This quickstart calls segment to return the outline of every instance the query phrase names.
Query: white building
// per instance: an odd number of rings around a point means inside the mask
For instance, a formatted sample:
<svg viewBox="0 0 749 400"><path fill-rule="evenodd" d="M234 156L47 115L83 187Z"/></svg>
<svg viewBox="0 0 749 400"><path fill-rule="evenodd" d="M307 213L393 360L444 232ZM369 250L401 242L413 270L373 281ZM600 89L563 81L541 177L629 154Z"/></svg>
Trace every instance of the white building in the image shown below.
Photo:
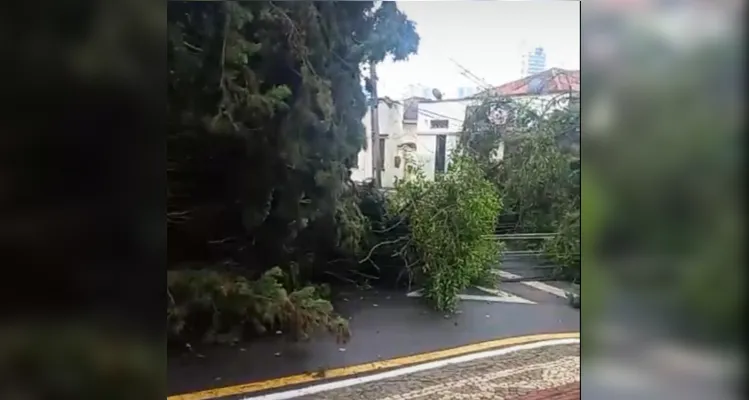
<svg viewBox="0 0 749 400"><path fill-rule="evenodd" d="M416 98L397 102L381 99L378 107L380 136L381 178L384 187L392 187L398 179L403 179L407 173L409 162L421 168L429 180L433 179L436 172L445 172L449 163L451 153L457 145L467 107L474 101L470 99L432 100ZM368 147L359 154L357 168L352 169L352 180L362 181L373 177L371 145L371 118L369 110L363 121L366 131Z"/></svg>
<svg viewBox="0 0 749 400"><path fill-rule="evenodd" d="M382 98L379 101L378 112L378 116L380 135L380 146L381 174L383 182L383 186L392 186L395 176L398 176L398 168L388 168L388 159L397 153L397 144L402 141L406 140L403 136L405 131L403 121L404 108L402 103L392 101ZM363 181L374 176L373 169L372 144L371 110L368 110L362 122L365 127L367 147L359 153L357 165L351 172L351 178L355 181Z"/></svg>
<svg viewBox="0 0 749 400"><path fill-rule="evenodd" d="M383 187L392 187L398 179L403 179L408 169L408 161L411 160L420 167L428 179L433 179L436 173L446 171L452 151L456 148L468 107L478 101L473 98L435 100L421 97L412 97L399 102L388 99L380 99L378 110L379 117L382 181ZM580 71L569 71L553 68L547 71L493 88L496 93L511 97L539 110L545 108L548 101L556 97L561 93L580 92ZM363 121L366 129L368 147L359 154L358 167L352 170L352 180L361 181L373 177L371 147L371 118L368 110ZM499 146L498 157L503 157L503 146Z"/></svg>
<svg viewBox="0 0 749 400"><path fill-rule="evenodd" d="M449 163L451 153L457 146L459 137L462 130L467 107L474 103L473 99L461 99L431 100L418 102L418 113L416 123L416 134L417 140L416 161L423 171L428 179L433 179L436 173L445 172Z"/></svg>

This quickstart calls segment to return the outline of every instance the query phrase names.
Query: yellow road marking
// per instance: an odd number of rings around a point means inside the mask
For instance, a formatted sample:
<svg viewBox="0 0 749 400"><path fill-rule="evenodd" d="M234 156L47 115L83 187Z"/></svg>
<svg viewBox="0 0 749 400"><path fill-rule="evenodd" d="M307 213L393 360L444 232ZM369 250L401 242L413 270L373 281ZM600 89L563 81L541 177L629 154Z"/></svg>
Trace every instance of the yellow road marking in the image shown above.
<svg viewBox="0 0 749 400"><path fill-rule="evenodd" d="M339 378L386 369L401 367L452 357L508 346L547 340L579 338L580 332L572 332L568 333L559 333L541 334L513 337L477 343L449 349L378 361L346 367L327 370L317 373L307 373L267 380L189 393L167 397L167 400L206 400L229 396L241 395L318 381L333 378Z"/></svg>

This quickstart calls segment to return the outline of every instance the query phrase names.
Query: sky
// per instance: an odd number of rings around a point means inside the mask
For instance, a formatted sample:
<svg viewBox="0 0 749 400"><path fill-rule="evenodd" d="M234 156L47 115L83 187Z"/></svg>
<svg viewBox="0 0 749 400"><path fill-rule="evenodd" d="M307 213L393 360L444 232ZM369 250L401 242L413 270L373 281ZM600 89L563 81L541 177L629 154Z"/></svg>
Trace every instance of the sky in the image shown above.
<svg viewBox="0 0 749 400"><path fill-rule="evenodd" d="M462 75L452 59L491 85L499 85L521 78L521 56L523 51L538 46L543 47L547 54L547 68L556 67L568 69L579 69L580 60L580 2L570 0L504 0L469 0L433 1L398 1L398 6L415 24L421 39L418 53L405 61L395 62L388 60L378 65L378 95L402 99L409 85L416 84L438 88L448 97L453 97L459 86L477 86Z"/></svg>

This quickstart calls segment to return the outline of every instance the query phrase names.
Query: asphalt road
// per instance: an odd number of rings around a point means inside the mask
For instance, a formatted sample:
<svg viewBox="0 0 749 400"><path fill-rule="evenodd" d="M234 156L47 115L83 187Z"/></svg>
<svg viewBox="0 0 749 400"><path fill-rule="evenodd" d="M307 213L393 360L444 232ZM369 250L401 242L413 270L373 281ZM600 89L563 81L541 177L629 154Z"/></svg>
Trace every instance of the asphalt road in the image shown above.
<svg viewBox="0 0 749 400"><path fill-rule="evenodd" d="M431 311L420 299L408 298L403 291L372 291L344 293L337 305L339 312L350 319L353 340L342 346L324 335L304 343L293 343L278 337L272 337L249 344L199 350L204 357L189 356L171 357L168 362L168 393L172 395L281 377L300 373L311 372L432 351L490 340L531 334L579 331L580 313L557 298L550 298L547 293L526 294L537 304L524 304L476 301L462 301L455 315L448 315ZM528 290L518 282L504 286L517 286L516 291Z"/></svg>

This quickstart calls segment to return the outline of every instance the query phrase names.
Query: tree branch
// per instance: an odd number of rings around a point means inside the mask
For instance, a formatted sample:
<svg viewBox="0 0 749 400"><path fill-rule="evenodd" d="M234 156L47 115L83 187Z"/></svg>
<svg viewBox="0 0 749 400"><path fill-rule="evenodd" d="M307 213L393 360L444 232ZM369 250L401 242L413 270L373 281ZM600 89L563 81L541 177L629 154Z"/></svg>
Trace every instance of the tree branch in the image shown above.
<svg viewBox="0 0 749 400"><path fill-rule="evenodd" d="M394 240L380 242L371 248L367 256L363 259L359 261L360 265L370 260L371 257L376 249L380 247L385 245L398 243L404 240L408 239L409 238L405 236Z"/></svg>

